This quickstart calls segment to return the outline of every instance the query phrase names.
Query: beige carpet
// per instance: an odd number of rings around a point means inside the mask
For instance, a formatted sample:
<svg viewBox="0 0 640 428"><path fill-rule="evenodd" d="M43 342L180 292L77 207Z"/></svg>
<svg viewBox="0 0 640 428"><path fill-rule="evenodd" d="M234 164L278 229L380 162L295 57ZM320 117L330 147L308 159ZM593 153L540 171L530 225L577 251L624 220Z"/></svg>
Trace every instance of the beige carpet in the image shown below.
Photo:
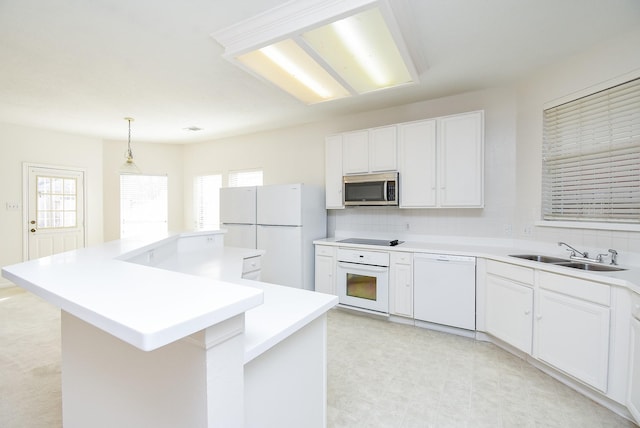
<svg viewBox="0 0 640 428"><path fill-rule="evenodd" d="M0 428L62 428L60 365L60 310L32 294L16 289L0 289Z"/></svg>

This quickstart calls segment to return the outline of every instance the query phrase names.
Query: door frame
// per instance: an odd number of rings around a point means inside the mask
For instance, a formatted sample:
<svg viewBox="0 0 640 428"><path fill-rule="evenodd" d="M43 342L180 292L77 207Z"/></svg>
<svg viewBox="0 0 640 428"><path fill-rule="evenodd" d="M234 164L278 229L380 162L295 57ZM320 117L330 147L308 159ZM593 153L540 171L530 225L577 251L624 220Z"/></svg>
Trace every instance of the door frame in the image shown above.
<svg viewBox="0 0 640 428"><path fill-rule="evenodd" d="M27 162L23 162L22 193L22 227L23 231L22 260L25 261L29 260L29 199L29 169L33 167L38 168L61 170L76 172L81 173L83 176L83 234L84 245L86 248L88 235L87 232L87 182L87 172L86 168L82 168L56 165L35 163Z"/></svg>

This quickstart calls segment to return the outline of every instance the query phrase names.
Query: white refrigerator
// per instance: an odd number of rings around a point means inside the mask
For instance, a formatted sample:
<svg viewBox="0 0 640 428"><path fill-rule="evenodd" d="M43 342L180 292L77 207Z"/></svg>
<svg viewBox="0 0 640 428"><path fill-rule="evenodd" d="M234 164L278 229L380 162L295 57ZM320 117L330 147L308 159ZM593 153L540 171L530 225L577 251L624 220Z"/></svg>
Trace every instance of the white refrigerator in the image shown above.
<svg viewBox="0 0 640 428"><path fill-rule="evenodd" d="M323 189L301 184L287 184L284 185L257 186L257 248L265 250L262 261L261 277L263 281L281 285L312 290L314 289L314 240L326 237L326 212Z"/></svg>
<svg viewBox="0 0 640 428"><path fill-rule="evenodd" d="M220 218L221 228L228 230L224 236L224 245L229 246L247 248L256 248L256 186L249 186L245 187L229 187L220 189Z"/></svg>

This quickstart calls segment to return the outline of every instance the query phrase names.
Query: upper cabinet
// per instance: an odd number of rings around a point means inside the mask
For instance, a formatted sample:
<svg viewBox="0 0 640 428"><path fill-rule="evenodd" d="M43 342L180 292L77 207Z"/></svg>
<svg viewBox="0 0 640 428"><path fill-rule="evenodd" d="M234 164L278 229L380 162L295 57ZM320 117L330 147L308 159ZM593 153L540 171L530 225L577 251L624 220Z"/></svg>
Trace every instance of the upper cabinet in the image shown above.
<svg viewBox="0 0 640 428"><path fill-rule="evenodd" d="M469 113L401 124L398 125L398 143L400 182L400 208L483 208L484 156L484 140L483 111Z"/></svg>
<svg viewBox="0 0 640 428"><path fill-rule="evenodd" d="M484 147L484 140L483 111L438 118L438 181L439 207L483 207Z"/></svg>
<svg viewBox="0 0 640 428"><path fill-rule="evenodd" d="M482 208L484 203L484 117L482 110L461 114L356 131L326 137L326 209L344 209L342 175L399 171L400 208Z"/></svg>
<svg viewBox="0 0 640 428"><path fill-rule="evenodd" d="M343 183L342 179L343 175L343 139L342 135L334 135L326 138L325 143L325 183L326 209L339 209L344 208L343 197Z"/></svg>
<svg viewBox="0 0 640 428"><path fill-rule="evenodd" d="M345 175L351 174L374 173L397 170L396 126L395 125L350 132L342 134L343 140L343 171Z"/></svg>

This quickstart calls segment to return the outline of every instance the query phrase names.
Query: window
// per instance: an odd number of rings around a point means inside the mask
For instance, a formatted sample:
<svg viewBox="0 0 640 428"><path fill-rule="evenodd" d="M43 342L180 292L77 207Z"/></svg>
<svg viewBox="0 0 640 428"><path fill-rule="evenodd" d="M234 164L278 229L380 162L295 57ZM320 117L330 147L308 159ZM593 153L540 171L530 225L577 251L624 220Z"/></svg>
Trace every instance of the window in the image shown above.
<svg viewBox="0 0 640 428"><path fill-rule="evenodd" d="M77 225L77 179L36 175L37 187L37 198L36 211L37 225L38 229L69 228L75 228Z"/></svg>
<svg viewBox="0 0 640 428"><path fill-rule="evenodd" d="M256 186L261 186L263 183L263 170L251 170L249 171L239 171L229 172L229 176L228 183L229 187Z"/></svg>
<svg viewBox="0 0 640 428"><path fill-rule="evenodd" d="M640 79L636 79L545 110L544 115L542 192L543 219L588 222L599 222L640 224Z"/></svg>
<svg viewBox="0 0 640 428"><path fill-rule="evenodd" d="M217 229L219 226L219 190L222 184L222 175L207 175L205 176L196 176L194 184L195 220L197 230L206 230Z"/></svg>
<svg viewBox="0 0 640 428"><path fill-rule="evenodd" d="M168 176L132 175L120 175L120 192L121 238L126 238L134 236L166 233L168 228Z"/></svg>

